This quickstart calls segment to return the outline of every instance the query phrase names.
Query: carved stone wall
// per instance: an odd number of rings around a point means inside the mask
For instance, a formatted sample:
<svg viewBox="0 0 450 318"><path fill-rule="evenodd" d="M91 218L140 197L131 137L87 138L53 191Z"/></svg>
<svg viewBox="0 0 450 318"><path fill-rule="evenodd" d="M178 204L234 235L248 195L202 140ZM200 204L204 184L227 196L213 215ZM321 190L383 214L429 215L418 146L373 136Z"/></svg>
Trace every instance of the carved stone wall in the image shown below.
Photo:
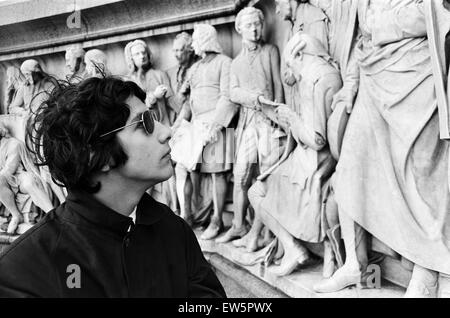
<svg viewBox="0 0 450 318"><path fill-rule="evenodd" d="M19 1L10 0L0 6L0 104L3 108L6 68L11 65L19 66L26 58L36 58L47 72L57 77L63 77L67 71L65 67L64 52L69 45L80 42L86 49L97 48L104 50L108 59L108 66L113 74L121 75L127 72L123 54L123 49L127 42L137 38L142 38L148 43L153 52L155 66L165 70L176 63L171 51L172 40L177 33L184 30L191 32L195 23L209 23L215 25L218 30L220 41L226 54L234 57L240 49L240 41L234 29L234 20L237 7L244 5L249 1L221 0L98 0L93 1L79 0L43 0Z"/></svg>

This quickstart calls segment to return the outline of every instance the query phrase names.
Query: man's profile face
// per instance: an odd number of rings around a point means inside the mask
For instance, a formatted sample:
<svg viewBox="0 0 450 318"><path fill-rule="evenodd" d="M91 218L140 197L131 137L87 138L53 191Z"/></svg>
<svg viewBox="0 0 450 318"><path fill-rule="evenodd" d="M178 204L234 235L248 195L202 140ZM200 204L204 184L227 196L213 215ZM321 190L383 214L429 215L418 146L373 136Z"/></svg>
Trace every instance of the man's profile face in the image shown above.
<svg viewBox="0 0 450 318"><path fill-rule="evenodd" d="M178 39L174 41L172 50L173 48L174 55L180 65L183 65L188 63L191 52L187 49L186 44L186 42L182 39Z"/></svg>
<svg viewBox="0 0 450 318"><path fill-rule="evenodd" d="M242 36L244 40L251 42L257 42L261 39L262 33L262 28L263 26L258 15L259 14L254 13L252 14L247 14L243 16L242 17L239 26L240 33Z"/></svg>
<svg viewBox="0 0 450 318"><path fill-rule="evenodd" d="M154 130L149 136L141 123L129 126L117 133L117 138L124 151L127 155L128 159L124 165L115 169L120 176L125 180L151 186L168 179L173 173L173 168L170 155L170 148L168 144L171 134L171 130L160 123L155 122ZM126 102L130 108L130 114L126 124L141 120L141 114L148 109L146 105L135 96L130 96Z"/></svg>
<svg viewBox="0 0 450 318"><path fill-rule="evenodd" d="M149 57L145 48L143 45L138 44L131 47L131 54L133 62L137 68L141 68L148 64L149 62Z"/></svg>
<svg viewBox="0 0 450 318"><path fill-rule="evenodd" d="M292 18L292 8L289 0L276 0L276 13L280 15L281 16L283 20L291 20Z"/></svg>

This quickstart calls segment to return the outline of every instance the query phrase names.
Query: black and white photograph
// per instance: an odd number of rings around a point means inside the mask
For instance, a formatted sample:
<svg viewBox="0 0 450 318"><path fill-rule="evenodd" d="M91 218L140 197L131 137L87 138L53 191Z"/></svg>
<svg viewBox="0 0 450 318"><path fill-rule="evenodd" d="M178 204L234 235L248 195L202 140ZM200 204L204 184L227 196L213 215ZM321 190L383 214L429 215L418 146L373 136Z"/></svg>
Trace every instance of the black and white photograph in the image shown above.
<svg viewBox="0 0 450 318"><path fill-rule="evenodd" d="M177 298L175 313L277 312L275 299L322 298L450 298L450 0L0 0L0 298ZM198 298L216 299L214 303L189 301Z"/></svg>

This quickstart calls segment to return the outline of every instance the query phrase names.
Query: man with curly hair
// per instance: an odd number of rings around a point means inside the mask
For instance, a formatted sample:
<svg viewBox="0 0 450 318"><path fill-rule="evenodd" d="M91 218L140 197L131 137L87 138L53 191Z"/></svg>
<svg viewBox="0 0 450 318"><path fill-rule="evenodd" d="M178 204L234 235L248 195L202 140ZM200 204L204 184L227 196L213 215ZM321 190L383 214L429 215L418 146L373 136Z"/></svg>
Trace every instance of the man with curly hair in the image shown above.
<svg viewBox="0 0 450 318"><path fill-rule="evenodd" d="M203 255L194 234L187 224L166 206L156 201L146 194L147 189L169 178L173 172L169 143L171 130L153 119L154 115L144 103L145 93L133 82L107 77L103 78L89 78L78 84L60 84L40 107L34 120L28 128L27 145L41 163L48 166L53 178L67 187L69 194L65 203L47 214L44 219L14 242L0 258L0 297L225 297L225 292Z"/></svg>

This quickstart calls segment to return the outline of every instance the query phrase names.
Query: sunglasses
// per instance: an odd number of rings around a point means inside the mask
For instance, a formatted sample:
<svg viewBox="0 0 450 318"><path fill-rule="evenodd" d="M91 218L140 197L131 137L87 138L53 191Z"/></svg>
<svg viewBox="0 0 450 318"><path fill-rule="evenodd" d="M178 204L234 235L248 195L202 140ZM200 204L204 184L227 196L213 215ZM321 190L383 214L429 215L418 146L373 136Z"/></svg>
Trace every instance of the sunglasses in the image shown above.
<svg viewBox="0 0 450 318"><path fill-rule="evenodd" d="M148 135L149 135L154 132L155 121L159 121L159 115L158 117L157 113L152 110L145 110L141 115L141 119L124 126L118 128L103 134L98 138L100 138L104 137L108 135L119 131L122 130L127 127L137 124L142 123L145 130Z"/></svg>

